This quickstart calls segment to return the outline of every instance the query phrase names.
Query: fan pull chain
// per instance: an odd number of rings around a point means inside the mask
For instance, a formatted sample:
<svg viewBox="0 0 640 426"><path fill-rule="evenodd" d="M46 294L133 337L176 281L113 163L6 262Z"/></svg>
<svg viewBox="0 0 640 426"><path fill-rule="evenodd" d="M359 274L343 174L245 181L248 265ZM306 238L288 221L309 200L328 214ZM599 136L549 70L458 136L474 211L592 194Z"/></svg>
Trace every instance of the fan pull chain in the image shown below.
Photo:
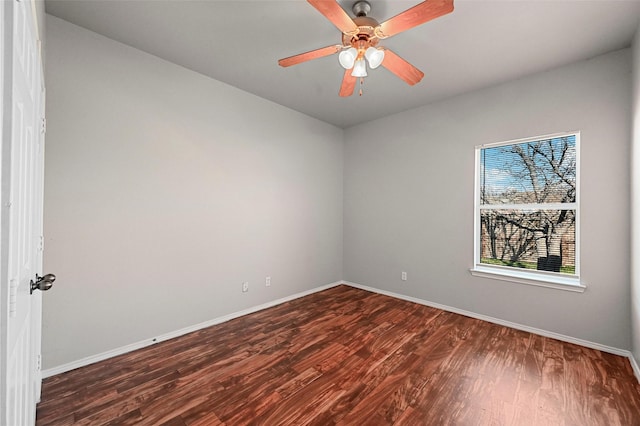
<svg viewBox="0 0 640 426"><path fill-rule="evenodd" d="M362 85L363 87L364 82L364 78L361 77L360 79L360 83L359 96L362 96L363 92Z"/></svg>

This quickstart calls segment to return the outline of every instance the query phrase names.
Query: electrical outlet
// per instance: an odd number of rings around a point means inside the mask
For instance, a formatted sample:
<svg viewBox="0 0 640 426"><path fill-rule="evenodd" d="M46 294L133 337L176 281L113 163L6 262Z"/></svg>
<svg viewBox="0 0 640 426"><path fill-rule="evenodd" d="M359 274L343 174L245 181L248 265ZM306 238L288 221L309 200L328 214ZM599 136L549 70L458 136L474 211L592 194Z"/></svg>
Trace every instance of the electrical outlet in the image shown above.
<svg viewBox="0 0 640 426"><path fill-rule="evenodd" d="M407 281L407 272L403 271L401 273L401 277L402 281Z"/></svg>
<svg viewBox="0 0 640 426"><path fill-rule="evenodd" d="M265 286L271 286L271 277L269 276L268 275L265 279Z"/></svg>
<svg viewBox="0 0 640 426"><path fill-rule="evenodd" d="M242 287L242 292L248 292L249 287L249 283L247 282L243 282Z"/></svg>

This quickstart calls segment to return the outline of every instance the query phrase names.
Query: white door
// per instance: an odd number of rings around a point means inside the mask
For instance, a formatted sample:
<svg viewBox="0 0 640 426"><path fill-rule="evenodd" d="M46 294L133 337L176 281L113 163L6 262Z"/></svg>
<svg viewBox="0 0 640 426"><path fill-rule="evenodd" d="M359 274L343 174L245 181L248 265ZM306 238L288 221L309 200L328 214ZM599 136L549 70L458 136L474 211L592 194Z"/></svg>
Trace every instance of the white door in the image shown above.
<svg viewBox="0 0 640 426"><path fill-rule="evenodd" d="M41 272L43 150L44 146L42 104L44 99L41 58L32 1L28 0L5 0L0 3L2 23L2 144L0 167L1 184L0 227L0 342L0 425L15 426L35 424L35 406L39 397L41 376L39 363L41 303L39 291L31 292L31 284Z"/></svg>

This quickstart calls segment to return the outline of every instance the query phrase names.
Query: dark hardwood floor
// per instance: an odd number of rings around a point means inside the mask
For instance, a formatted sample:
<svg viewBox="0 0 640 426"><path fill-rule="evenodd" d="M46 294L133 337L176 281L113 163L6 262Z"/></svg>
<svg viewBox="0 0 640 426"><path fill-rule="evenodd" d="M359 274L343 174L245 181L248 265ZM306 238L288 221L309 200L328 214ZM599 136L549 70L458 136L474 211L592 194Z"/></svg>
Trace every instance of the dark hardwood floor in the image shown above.
<svg viewBox="0 0 640 426"><path fill-rule="evenodd" d="M628 359L346 286L340 286L118 357L46 379L37 413L37 425L85 424L90 425L258 425L393 425L640 425L640 390Z"/></svg>

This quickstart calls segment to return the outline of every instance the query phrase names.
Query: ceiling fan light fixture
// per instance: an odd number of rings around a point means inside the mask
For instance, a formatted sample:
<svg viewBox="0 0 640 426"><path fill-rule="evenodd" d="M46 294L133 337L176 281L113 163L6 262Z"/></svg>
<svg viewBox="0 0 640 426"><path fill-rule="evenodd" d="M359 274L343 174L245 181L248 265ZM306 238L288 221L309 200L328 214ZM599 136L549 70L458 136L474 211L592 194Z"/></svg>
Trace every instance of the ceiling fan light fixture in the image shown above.
<svg viewBox="0 0 640 426"><path fill-rule="evenodd" d="M369 47L365 52L365 56L371 69L375 69L381 65L384 59L384 50L373 47Z"/></svg>
<svg viewBox="0 0 640 426"><path fill-rule="evenodd" d="M358 50L352 47L339 53L339 62L341 66L345 69L350 69L354 67L354 64L358 55Z"/></svg>
<svg viewBox="0 0 640 426"><path fill-rule="evenodd" d="M356 61L355 62L351 76L354 77L362 78L367 76L366 64L364 58L363 58Z"/></svg>

